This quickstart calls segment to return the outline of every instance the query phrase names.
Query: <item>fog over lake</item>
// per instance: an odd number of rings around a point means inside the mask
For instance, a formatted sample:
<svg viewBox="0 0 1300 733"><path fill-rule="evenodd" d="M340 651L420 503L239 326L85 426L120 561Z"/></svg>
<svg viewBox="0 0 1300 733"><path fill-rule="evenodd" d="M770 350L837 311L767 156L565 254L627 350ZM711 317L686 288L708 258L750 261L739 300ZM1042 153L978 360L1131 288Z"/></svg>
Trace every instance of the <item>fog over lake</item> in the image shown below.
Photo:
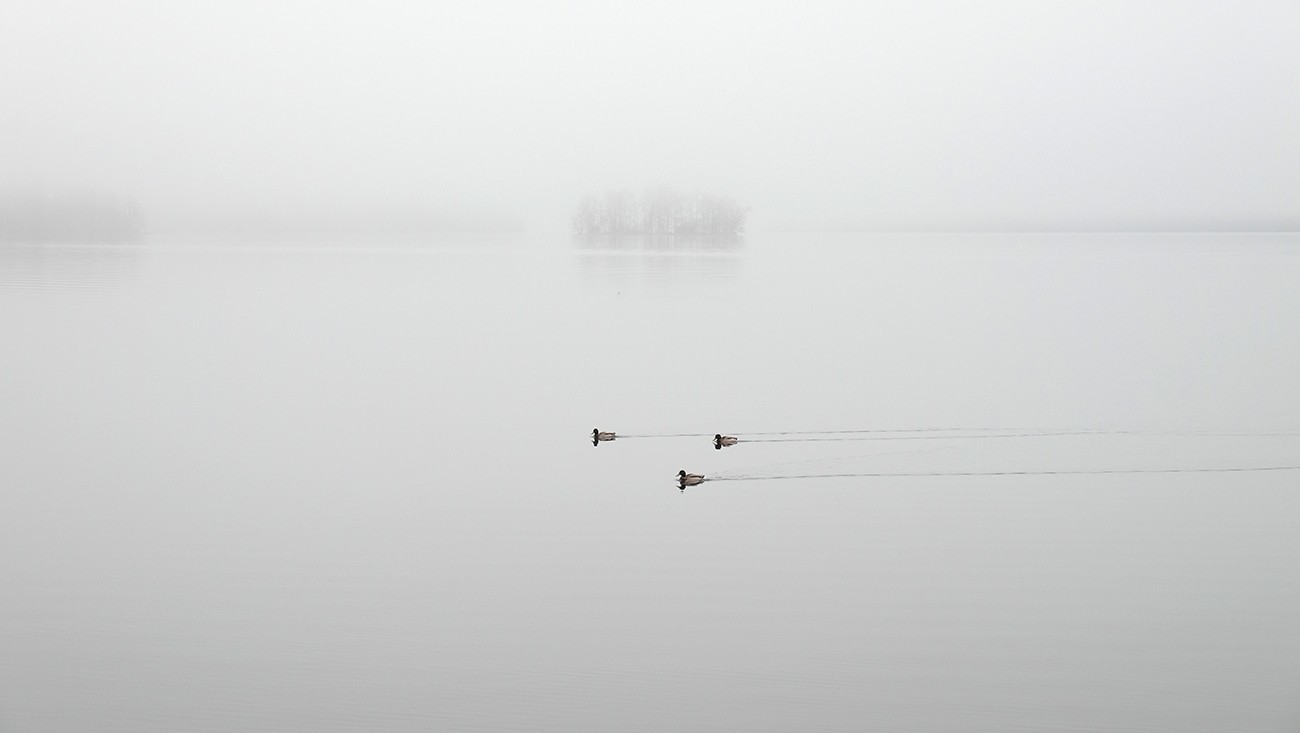
<svg viewBox="0 0 1300 733"><path fill-rule="evenodd" d="M1297 3L951 3L497 2L165 4L16 1L0 28L0 731L534 731L903 730L1295 731L1300 725L1300 537L1300 52Z"/></svg>
<svg viewBox="0 0 1300 733"><path fill-rule="evenodd" d="M753 207L753 228L783 230L1294 230L1300 227L1300 45L1294 44L1300 5L1276 0L1183 4L987 2L803 2L796 7L734 2L393 2L381 10L359 3L228 2L201 9L184 4L19 0L0 32L0 86L6 110L0 145L0 189L89 187L136 197L153 232L396 234L434 229L560 229L582 194L665 185L729 195Z"/></svg>

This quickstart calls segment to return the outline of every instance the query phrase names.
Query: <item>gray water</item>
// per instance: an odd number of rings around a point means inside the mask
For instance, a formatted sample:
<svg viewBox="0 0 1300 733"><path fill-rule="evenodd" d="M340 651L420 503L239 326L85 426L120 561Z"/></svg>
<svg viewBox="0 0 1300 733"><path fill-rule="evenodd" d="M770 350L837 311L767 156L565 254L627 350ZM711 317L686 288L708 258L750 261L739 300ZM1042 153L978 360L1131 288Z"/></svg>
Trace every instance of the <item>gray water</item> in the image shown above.
<svg viewBox="0 0 1300 733"><path fill-rule="evenodd" d="M1122 471L1300 466L1300 239L1292 235L957 236L755 235L737 243L575 242L565 237L322 244L156 241L144 246L0 246L0 731L903 730L1295 731L1300 724L1300 470L1126 474ZM921 431L826 434L843 440L757 442L758 433L836 430ZM753 438L717 452L706 437L629 437L720 432ZM678 469L735 479L678 490ZM592 447L593 426L629 436ZM1078 470L1062 475L911 475Z"/></svg>

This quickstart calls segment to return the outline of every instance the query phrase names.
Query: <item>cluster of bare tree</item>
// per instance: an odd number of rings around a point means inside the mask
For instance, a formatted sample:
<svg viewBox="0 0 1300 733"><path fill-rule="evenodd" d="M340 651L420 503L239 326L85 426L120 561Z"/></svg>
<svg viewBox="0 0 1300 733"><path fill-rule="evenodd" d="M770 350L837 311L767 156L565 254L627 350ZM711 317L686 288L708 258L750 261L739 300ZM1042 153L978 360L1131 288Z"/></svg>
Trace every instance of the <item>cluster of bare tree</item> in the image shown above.
<svg viewBox="0 0 1300 733"><path fill-rule="evenodd" d="M118 241L136 238L143 233L143 216L135 200L118 195L81 189L51 194L38 190L19 192L0 192L0 241Z"/></svg>
<svg viewBox="0 0 1300 733"><path fill-rule="evenodd" d="M584 197L572 219L572 227L576 233L606 235L635 234L669 235L690 234L733 235L742 232L749 209L729 198L700 194L685 195L661 186L638 197L627 191L612 191L601 197L590 195Z"/></svg>

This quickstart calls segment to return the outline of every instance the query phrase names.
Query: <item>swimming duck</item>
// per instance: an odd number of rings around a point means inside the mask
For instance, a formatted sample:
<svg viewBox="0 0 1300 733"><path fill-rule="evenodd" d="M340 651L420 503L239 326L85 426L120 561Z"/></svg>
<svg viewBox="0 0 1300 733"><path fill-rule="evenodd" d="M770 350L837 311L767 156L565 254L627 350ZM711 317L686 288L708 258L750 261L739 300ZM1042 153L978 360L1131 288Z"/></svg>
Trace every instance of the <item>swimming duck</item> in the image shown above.
<svg viewBox="0 0 1300 733"><path fill-rule="evenodd" d="M593 445L597 445L599 442L612 441L616 439L616 434L613 432L601 431L598 429L593 429L592 434L592 439Z"/></svg>
<svg viewBox="0 0 1300 733"><path fill-rule="evenodd" d="M697 474L687 474L684 470L680 470L678 474L679 483L681 487L697 485L705 481L705 476Z"/></svg>
<svg viewBox="0 0 1300 733"><path fill-rule="evenodd" d="M720 449L725 446L732 446L738 443L738 438L730 436L724 436L720 434L715 434L714 443L716 449Z"/></svg>

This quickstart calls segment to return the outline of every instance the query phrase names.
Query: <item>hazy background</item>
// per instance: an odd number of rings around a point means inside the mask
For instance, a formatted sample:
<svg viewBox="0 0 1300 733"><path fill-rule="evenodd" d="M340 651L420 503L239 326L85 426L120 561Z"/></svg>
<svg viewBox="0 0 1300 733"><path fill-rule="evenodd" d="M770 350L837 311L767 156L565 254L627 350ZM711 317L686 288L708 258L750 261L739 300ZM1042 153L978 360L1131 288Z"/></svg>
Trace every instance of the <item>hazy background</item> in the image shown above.
<svg viewBox="0 0 1300 733"><path fill-rule="evenodd" d="M0 9L0 259L0 731L383 731L1054 730L1157 731L1300 730L1300 536L1295 532L1300 436L1300 234L1300 213L1300 2L1266 3L488 3L313 3L7 2ZM732 197L754 209L743 239L572 239L563 229L583 194L662 185ZM838 233L837 229L991 229L998 233ZM721 479L681 492L673 479L680 468ZM763 433L834 430L825 439L747 440ZM1105 230L1252 230L1247 233L1064 233ZM705 438L718 430L748 439L720 452ZM593 448L593 426L623 437Z"/></svg>
<svg viewBox="0 0 1300 733"><path fill-rule="evenodd" d="M6 2L0 43L0 189L90 187L136 197L154 233L245 231L288 232L562 227L580 194L615 188L641 189L661 183L733 196L753 207L751 229L1205 229L1294 230L1300 222L1300 4L1289 2L706 3L686 2L415 3L229 2L219 4L52 2Z"/></svg>

